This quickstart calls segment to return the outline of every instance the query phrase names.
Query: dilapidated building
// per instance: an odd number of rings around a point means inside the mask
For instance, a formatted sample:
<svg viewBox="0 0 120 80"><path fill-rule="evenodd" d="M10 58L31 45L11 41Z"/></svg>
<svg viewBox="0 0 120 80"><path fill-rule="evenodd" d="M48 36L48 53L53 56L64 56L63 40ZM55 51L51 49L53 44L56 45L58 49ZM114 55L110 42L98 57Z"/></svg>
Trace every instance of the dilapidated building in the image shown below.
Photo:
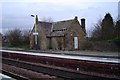
<svg viewBox="0 0 120 80"><path fill-rule="evenodd" d="M33 48L35 47L35 41L37 41L36 44L37 42L37 47L42 50L52 49L57 50L71 50L80 49L80 48L82 44L85 40L86 36L85 23L85 19L81 19L81 26L80 24L77 17L75 15L75 18L73 19L61 21L55 22L49 23L51 22L46 22L38 21L37 15L36 17L36 29L35 26L33 28L30 35L30 47ZM37 34L38 35L34 35L34 34L36 30ZM35 40L35 36L37 37L37 40Z"/></svg>

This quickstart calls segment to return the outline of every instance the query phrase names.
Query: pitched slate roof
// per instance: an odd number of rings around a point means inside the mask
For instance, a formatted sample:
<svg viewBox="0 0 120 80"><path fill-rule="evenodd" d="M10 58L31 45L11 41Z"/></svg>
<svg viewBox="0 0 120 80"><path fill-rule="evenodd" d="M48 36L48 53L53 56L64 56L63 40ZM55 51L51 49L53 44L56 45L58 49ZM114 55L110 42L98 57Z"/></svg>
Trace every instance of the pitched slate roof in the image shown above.
<svg viewBox="0 0 120 80"><path fill-rule="evenodd" d="M68 20L62 21L54 22L52 26L52 31L51 36L64 36L64 34L68 28L68 26L69 28L72 23L74 19L70 19L72 20Z"/></svg>
<svg viewBox="0 0 120 80"><path fill-rule="evenodd" d="M60 36L64 36L64 35L67 30L71 25L74 20L77 20L75 16L75 19L66 20L62 21L54 22L50 23L52 22L47 22L39 21L39 27L40 27L44 28L47 35L47 37Z"/></svg>
<svg viewBox="0 0 120 80"><path fill-rule="evenodd" d="M67 30L68 26L69 28L73 20L72 18L72 20L68 20L55 22L53 24L53 30L58 30L65 29L66 28Z"/></svg>
<svg viewBox="0 0 120 80"><path fill-rule="evenodd" d="M45 29L46 33L49 34L50 34L52 26L52 23L48 22L45 22L39 21L40 26Z"/></svg>

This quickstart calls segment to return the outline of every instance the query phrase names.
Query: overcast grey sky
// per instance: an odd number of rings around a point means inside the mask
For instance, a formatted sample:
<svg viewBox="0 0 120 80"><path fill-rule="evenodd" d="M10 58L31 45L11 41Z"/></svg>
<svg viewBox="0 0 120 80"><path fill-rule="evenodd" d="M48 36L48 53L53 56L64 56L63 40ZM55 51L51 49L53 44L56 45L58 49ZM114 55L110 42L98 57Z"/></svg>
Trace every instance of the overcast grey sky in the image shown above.
<svg viewBox="0 0 120 80"><path fill-rule="evenodd" d="M118 15L118 1L120 0L103 0L105 1L97 0L98 1L92 0L26 0L22 1L10 0L3 0L5 1L1 1L0 10L1 14L0 12L1 19L0 17L0 32L5 33L5 31L15 28L26 29L30 30L31 29L32 29L34 22L34 18L33 18L29 15L33 14L38 15L40 20L44 17L52 17L54 21L59 21L63 20L72 19L76 16L80 17L77 19L85 18L86 20L86 27L88 34L89 32L89 31L93 30L93 28L95 24L99 19L104 17L105 14L109 12L112 16L114 20L116 20Z"/></svg>

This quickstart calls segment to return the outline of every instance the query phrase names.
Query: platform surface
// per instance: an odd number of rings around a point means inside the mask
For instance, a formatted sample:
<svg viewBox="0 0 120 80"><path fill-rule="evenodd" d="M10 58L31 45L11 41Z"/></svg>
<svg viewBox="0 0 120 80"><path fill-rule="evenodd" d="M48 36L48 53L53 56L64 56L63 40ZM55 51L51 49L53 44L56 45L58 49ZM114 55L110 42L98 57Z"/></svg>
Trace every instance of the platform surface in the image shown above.
<svg viewBox="0 0 120 80"><path fill-rule="evenodd" d="M0 80L16 80L8 76L1 73L0 74Z"/></svg>
<svg viewBox="0 0 120 80"><path fill-rule="evenodd" d="M61 54L57 54L53 53L55 54L50 53L46 53L36 52L30 52L20 51L6 50L0 50L0 51L5 52L12 53L23 54L37 56L42 56L47 57L60 58L68 59L81 60L93 61L102 62L112 63L116 63L120 64L120 59L118 58L104 57L97 57L99 56L95 57L89 56L85 56L71 55Z"/></svg>

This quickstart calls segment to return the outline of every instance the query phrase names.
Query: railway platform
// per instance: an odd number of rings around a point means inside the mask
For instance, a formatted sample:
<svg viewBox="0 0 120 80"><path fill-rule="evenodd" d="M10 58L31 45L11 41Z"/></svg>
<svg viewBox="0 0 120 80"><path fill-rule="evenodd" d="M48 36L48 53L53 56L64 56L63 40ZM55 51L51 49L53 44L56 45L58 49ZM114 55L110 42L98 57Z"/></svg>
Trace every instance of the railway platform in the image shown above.
<svg viewBox="0 0 120 80"><path fill-rule="evenodd" d="M109 57L120 58L120 52L116 52L102 51L82 51L78 50L74 51L69 51L55 50L26 50L19 48L6 48L4 47L1 49L6 50L14 50L19 51L23 51L27 52L25 51L30 52L43 53L49 53L58 54L62 54L60 53L67 55L65 54L70 55L83 56L92 56L95 57L93 56L97 57L98 56L103 57L107 57L107 55L109 59Z"/></svg>
<svg viewBox="0 0 120 80"><path fill-rule="evenodd" d="M16 80L8 76L1 73L0 74L0 80Z"/></svg>

